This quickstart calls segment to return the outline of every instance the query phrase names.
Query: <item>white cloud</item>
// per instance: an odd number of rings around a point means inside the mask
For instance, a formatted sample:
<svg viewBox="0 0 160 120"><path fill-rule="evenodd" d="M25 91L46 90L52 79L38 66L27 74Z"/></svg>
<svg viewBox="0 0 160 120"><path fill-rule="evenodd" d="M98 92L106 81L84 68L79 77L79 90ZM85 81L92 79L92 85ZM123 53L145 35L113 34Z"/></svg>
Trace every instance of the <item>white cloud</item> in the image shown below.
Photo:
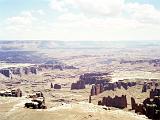
<svg viewBox="0 0 160 120"><path fill-rule="evenodd" d="M123 18L111 18L105 19L101 18L90 18L84 17L82 14L81 16L77 15L66 14L66 15L60 17L60 20L55 23L55 24L51 27L55 29L51 32L55 33L54 37L57 39L62 39L69 38L69 40L114 40L118 39L127 40L128 38L128 34L133 37L132 31L136 31L137 27L139 29L142 27L143 29L143 26L141 26L141 24L134 20L130 20ZM72 17L72 18L69 17L73 16Z"/></svg>
<svg viewBox="0 0 160 120"><path fill-rule="evenodd" d="M36 12L41 15L45 15L45 12L41 9L37 10Z"/></svg>
<svg viewBox="0 0 160 120"><path fill-rule="evenodd" d="M153 5L148 4L132 3L125 3L125 0L86 0L51 0L50 7L55 10L62 12L76 13L77 15L78 13L86 15L88 17L97 17L97 18L101 16L102 17L115 17L119 16L124 17L124 14L127 14L128 19L130 18L138 20L141 22L148 23L146 22L159 23L160 21L160 11L156 9Z"/></svg>
<svg viewBox="0 0 160 120"><path fill-rule="evenodd" d="M23 12L20 13L22 14L8 18L6 22L7 24L6 28L9 30L17 30L15 31L21 30L28 31L32 26L33 21L36 20L35 16L34 18L31 12L27 11L23 11Z"/></svg>
<svg viewBox="0 0 160 120"><path fill-rule="evenodd" d="M33 10L29 12L23 12L19 15L11 17L7 19L7 25L8 31L15 30L15 34L11 34L16 38L33 39L42 39L65 40L138 40L140 39L145 40L156 39L156 40L160 39L160 35L159 35L158 31L160 31L160 11L153 6L148 4L130 3L125 3L125 0L66 0L51 0L49 5L54 10L50 11L53 15L45 13L44 10ZM46 19L42 19L41 14ZM21 32L23 34L16 34ZM54 17L54 12L56 14Z"/></svg>
<svg viewBox="0 0 160 120"><path fill-rule="evenodd" d="M11 31L15 33L22 33L32 31L32 33L35 25L36 24L44 22L44 20L39 21L39 17L38 19L39 16L44 16L45 14L45 12L43 10L39 9L38 10L24 11L23 11L18 15L9 17L8 19L7 17L5 29L9 31Z"/></svg>
<svg viewBox="0 0 160 120"><path fill-rule="evenodd" d="M49 5L52 9L58 11L58 12L62 12L67 11L66 5L65 1L61 0L52 0L50 4Z"/></svg>
<svg viewBox="0 0 160 120"><path fill-rule="evenodd" d="M92 15L96 15L107 16L105 15L113 16L118 15L122 12L124 5L124 0L93 0L95 1L91 0L51 0L50 7L55 10L62 12L71 10L72 11L76 10L84 13L85 14Z"/></svg>
<svg viewBox="0 0 160 120"><path fill-rule="evenodd" d="M63 14L56 19L59 21L70 22L77 21L81 20L81 21L87 18L86 17L84 14L76 14L70 13L66 13L64 14Z"/></svg>
<svg viewBox="0 0 160 120"><path fill-rule="evenodd" d="M111 16L119 15L122 11L124 4L124 0L93 0L95 1L91 0L76 0L75 4L73 5L75 5L80 8L80 9L84 14L93 15Z"/></svg>
<svg viewBox="0 0 160 120"><path fill-rule="evenodd" d="M160 35L157 32L157 30L160 30L160 26L156 26L160 24L160 11L156 9L153 5L146 4L132 3L127 3L123 0L69 0L63 0L63 7L59 4L61 7L61 9L65 8L65 13L60 14L60 15L57 20L53 25L54 31L54 33L58 33L58 31L63 34L64 38L60 37L59 38L63 39L68 38L75 39L79 38L84 40L85 38L91 40L100 40L98 39L105 40L114 40L118 39L125 40L133 39L131 40L148 39L160 39ZM55 1L59 1L57 0L52 0Z"/></svg>
<svg viewBox="0 0 160 120"><path fill-rule="evenodd" d="M125 9L127 13L128 11L129 16L133 19L135 19L143 23L158 24L160 24L160 11L156 9L153 5L146 4L132 3L128 3L130 4L126 4Z"/></svg>

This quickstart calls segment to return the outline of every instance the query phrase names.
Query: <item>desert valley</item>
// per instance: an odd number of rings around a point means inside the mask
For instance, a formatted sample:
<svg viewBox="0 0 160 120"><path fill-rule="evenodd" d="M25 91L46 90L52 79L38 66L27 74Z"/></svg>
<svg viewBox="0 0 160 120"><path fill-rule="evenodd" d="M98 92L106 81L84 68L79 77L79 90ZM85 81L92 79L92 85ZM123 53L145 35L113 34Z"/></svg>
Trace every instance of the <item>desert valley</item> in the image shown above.
<svg viewBox="0 0 160 120"><path fill-rule="evenodd" d="M116 120L120 119L125 120L129 119L134 120L160 119L160 97L160 57L159 53L160 47L160 43L144 42L106 42L67 42L45 41L0 41L0 62L0 112L1 120L45 120L109 120L111 119Z"/></svg>

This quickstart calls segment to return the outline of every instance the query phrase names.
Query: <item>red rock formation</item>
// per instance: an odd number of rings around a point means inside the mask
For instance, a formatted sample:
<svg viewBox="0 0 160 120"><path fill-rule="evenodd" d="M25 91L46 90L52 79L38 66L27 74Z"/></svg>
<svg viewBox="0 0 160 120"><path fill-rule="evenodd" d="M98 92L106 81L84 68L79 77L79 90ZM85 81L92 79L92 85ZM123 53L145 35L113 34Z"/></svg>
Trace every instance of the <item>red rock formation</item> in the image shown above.
<svg viewBox="0 0 160 120"><path fill-rule="evenodd" d="M95 92L96 95L100 94L100 84L98 84L94 87L96 87L96 94Z"/></svg>
<svg viewBox="0 0 160 120"><path fill-rule="evenodd" d="M134 98L132 96L131 99L131 104L132 110L135 110L136 103Z"/></svg>
<svg viewBox="0 0 160 120"><path fill-rule="evenodd" d="M41 91L37 91L35 92L37 97L43 97L44 96L42 92Z"/></svg>
<svg viewBox="0 0 160 120"><path fill-rule="evenodd" d="M160 88L156 87L158 88L152 89L151 88L150 94L150 98L154 98L156 96L160 96Z"/></svg>
<svg viewBox="0 0 160 120"><path fill-rule="evenodd" d="M36 67L30 67L30 72L33 74L37 74L38 71Z"/></svg>
<svg viewBox="0 0 160 120"><path fill-rule="evenodd" d="M98 72L96 73L86 73L80 76L80 80L86 81L85 82L85 84L98 84L106 82L107 81L102 79L107 77L106 76L110 74L106 73L102 73ZM108 81L109 83L109 78Z"/></svg>
<svg viewBox="0 0 160 120"><path fill-rule="evenodd" d="M147 92L147 83L144 83L143 87L142 88L142 92Z"/></svg>
<svg viewBox="0 0 160 120"><path fill-rule="evenodd" d="M142 104L136 104L135 107L135 113L144 114L145 114L145 112L144 105Z"/></svg>
<svg viewBox="0 0 160 120"><path fill-rule="evenodd" d="M121 97L116 96L113 98L109 97L111 96L105 97L104 96L101 102L101 105L106 105L104 106L112 107L121 108L122 109L127 107L127 102L126 95L122 95ZM100 103L99 101L98 105Z"/></svg>
<svg viewBox="0 0 160 120"><path fill-rule="evenodd" d="M91 92L91 96L100 94L101 93L104 91L104 88L102 84L98 84L96 85L92 85Z"/></svg>
<svg viewBox="0 0 160 120"><path fill-rule="evenodd" d="M0 96L4 96L9 97L7 96L12 97L22 97L22 91L19 89L14 89L10 91L6 91L2 93L0 91Z"/></svg>
<svg viewBox="0 0 160 120"><path fill-rule="evenodd" d="M139 104L135 103L135 100L132 100L135 98L131 98L131 102L133 106L134 104L134 107L131 107L135 109L135 113L137 113L141 114L146 115L149 119L158 120L160 119L160 109L159 111L160 105L160 98L158 97L156 97L151 99L149 98L146 99L143 101L144 102Z"/></svg>
<svg viewBox="0 0 160 120"><path fill-rule="evenodd" d="M10 69L0 69L0 73L7 77L11 78L12 74Z"/></svg>
<svg viewBox="0 0 160 120"><path fill-rule="evenodd" d="M96 89L95 85L92 85L91 91L90 95L91 93L91 97L92 96L96 95Z"/></svg>
<svg viewBox="0 0 160 120"><path fill-rule="evenodd" d="M22 91L19 89L17 89L16 93L16 97L22 97Z"/></svg>
<svg viewBox="0 0 160 120"><path fill-rule="evenodd" d="M51 84L51 88L54 88L52 82Z"/></svg>
<svg viewBox="0 0 160 120"><path fill-rule="evenodd" d="M61 85L55 84L54 85L54 89L61 89Z"/></svg>
<svg viewBox="0 0 160 120"><path fill-rule="evenodd" d="M91 103L91 94L89 97L89 103Z"/></svg>
<svg viewBox="0 0 160 120"><path fill-rule="evenodd" d="M71 90L76 89L85 89L85 82L81 80L79 81L76 82L78 83L72 83L71 88Z"/></svg>

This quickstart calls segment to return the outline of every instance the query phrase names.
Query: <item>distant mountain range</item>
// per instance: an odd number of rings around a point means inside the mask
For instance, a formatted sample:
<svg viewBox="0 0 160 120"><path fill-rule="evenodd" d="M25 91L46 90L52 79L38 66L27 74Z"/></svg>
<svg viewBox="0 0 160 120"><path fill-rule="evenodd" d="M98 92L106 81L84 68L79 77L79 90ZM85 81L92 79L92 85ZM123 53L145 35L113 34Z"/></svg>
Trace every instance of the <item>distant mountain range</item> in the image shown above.
<svg viewBox="0 0 160 120"><path fill-rule="evenodd" d="M97 49L118 48L125 48L129 47L136 48L143 47L160 46L160 41L76 41L49 41L45 40L41 41L35 40L34 41L28 40L21 41L17 40L13 41L0 40L0 50L7 50L11 51L15 50L30 51L37 51L45 49Z"/></svg>
<svg viewBox="0 0 160 120"><path fill-rule="evenodd" d="M56 50L54 49L66 49L65 51L67 51L67 49L75 49L78 51L79 48L79 50L86 49L92 49L98 51L95 49L119 49L117 50L121 49L121 50L133 48L152 48L152 47L156 48L160 48L160 41L116 41L76 41L78 42L72 41L49 41L45 40L43 41L33 40L35 41L27 40L21 41L17 40L13 41L0 40L0 61L2 61L12 63L45 63L49 61L55 62L56 60L52 58L48 58L48 56L45 56L45 53L49 53L54 54L51 52ZM63 56L63 51L62 54Z"/></svg>

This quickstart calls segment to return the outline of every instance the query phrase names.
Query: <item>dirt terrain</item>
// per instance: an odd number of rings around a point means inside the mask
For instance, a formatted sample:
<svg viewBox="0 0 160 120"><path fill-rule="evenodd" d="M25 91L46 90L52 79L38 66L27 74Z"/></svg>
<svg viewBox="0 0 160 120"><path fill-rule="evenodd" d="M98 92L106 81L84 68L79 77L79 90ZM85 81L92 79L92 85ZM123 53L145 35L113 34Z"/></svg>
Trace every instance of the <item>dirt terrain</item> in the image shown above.
<svg viewBox="0 0 160 120"><path fill-rule="evenodd" d="M59 120L63 119L68 120L70 119L75 120L90 120L102 120L111 119L116 120L120 118L123 120L132 119L130 120L148 119L144 116L140 116L134 113L135 112L130 112L131 107L130 98L135 97L137 102L142 102L145 98L149 96L149 92L141 93L142 85L133 87L127 90L123 89L116 89L116 91L106 91L96 96L92 96L92 102L90 105L88 102L90 93L91 85L87 85L85 89L81 90L70 90L71 83L75 82L79 79L79 75L85 73L80 70L66 70L62 71L59 70L47 71L40 73L37 75L29 75L20 77L16 77L11 81L22 81L27 80L27 83L20 83L22 84L15 87L22 89L24 97L20 98L0 97L1 119L4 120L17 120L44 119L50 120L51 119ZM103 96L108 96L108 95L113 97L116 95L120 96L121 95L127 95L128 104L128 108L123 110L116 109L111 107L111 110L104 110L101 106L97 106L98 100L101 100ZM24 108L24 104L28 100L25 98L27 94L32 93L33 90L41 90L44 94L47 107L47 110L36 110L28 109ZM128 72L122 74L122 72L115 73L111 75L113 76L113 81L116 81L118 77L122 79L126 78L130 79L134 77L144 79L149 77L152 78L157 78L159 75L159 73L152 74L148 73L136 72L129 75ZM62 89L56 90L50 88L50 82L55 83L62 84ZM34 85L28 84L37 81L41 82L46 80L47 82L44 84ZM5 85L1 85L1 88L6 88Z"/></svg>
<svg viewBox="0 0 160 120"><path fill-rule="evenodd" d="M140 103L149 96L149 91L142 93L142 84L146 81L152 79L160 80L160 69L158 61L155 67L153 63L148 62L159 58L158 49L156 46L155 48L149 47L142 48L126 48L90 49L58 49L43 51L43 48L37 52L41 53L49 58L49 60L52 58L60 63L67 65L71 65L79 69L68 69L60 70L58 69L41 71L36 74L31 74L19 76L14 74L12 79L8 78L1 74L0 75L0 90L15 88L20 88L23 93L23 97L0 97L0 120L54 120L117 120L144 120L149 119L143 115L139 115L135 113L131 108L131 97L135 98L136 102ZM102 93L91 97L92 101L89 104L89 98L92 85L86 85L86 89L75 90L71 90L71 84L77 82L79 79L80 75L92 72L109 72L111 78L112 78L110 82L115 82L119 80L130 81L135 81L141 83L126 90L122 88L123 89L117 89L114 91L105 91ZM107 108L104 106L98 106L98 101L105 97L109 96L113 97L116 95L120 96L125 94L127 97L127 108L124 109L112 108L113 107ZM27 95L33 93L33 91L41 91L44 95L47 109L30 109L24 108L24 104L28 101ZM0 68L5 68L18 66L26 66L31 64L31 63L14 63L6 63L2 61ZM51 83L61 85L62 88L58 90L51 87ZM32 63L33 65L37 65L40 63ZM12 84L12 86L8 86L8 84ZM140 60L139 62L135 61L136 60Z"/></svg>
<svg viewBox="0 0 160 120"><path fill-rule="evenodd" d="M4 100L1 97L1 102L3 102L3 104L1 103L0 105L1 109L0 114L1 112L1 120L24 120L37 119L41 120L45 119L50 120L63 120L61 119L68 120L70 119L75 120L107 120L111 119L115 120L120 119L124 120L128 119L133 120L146 120L147 118L143 116L140 116L134 113L127 112L122 110L109 110L107 111L102 108L102 107L92 104L90 104L86 102L81 102L66 104L60 105L56 107L55 106L47 109L48 110L38 110L26 109L23 107L24 101L25 103L25 98L21 98L17 99L16 100L12 98L8 98ZM17 101L20 101L20 103L17 103Z"/></svg>

